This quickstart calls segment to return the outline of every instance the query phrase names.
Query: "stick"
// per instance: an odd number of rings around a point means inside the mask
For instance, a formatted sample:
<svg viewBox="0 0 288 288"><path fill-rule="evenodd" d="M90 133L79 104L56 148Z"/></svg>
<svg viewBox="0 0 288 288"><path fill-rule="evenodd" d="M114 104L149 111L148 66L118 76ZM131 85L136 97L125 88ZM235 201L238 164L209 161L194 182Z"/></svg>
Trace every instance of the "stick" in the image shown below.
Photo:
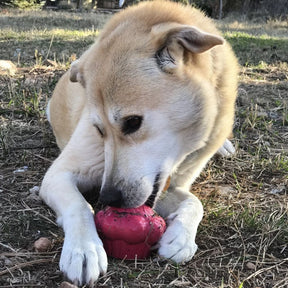
<svg viewBox="0 0 288 288"><path fill-rule="evenodd" d="M0 272L0 276L2 276L6 274L6 273L10 273L12 271L23 268L30 266L32 266L36 264L40 264L49 262L53 262L53 259L37 259L39 260L35 260L19 264L16 265L10 268L6 268L6 269Z"/></svg>
<svg viewBox="0 0 288 288"><path fill-rule="evenodd" d="M257 271L253 273L246 278L245 278L243 282L244 282L252 278L257 276L258 275L262 273L270 270L277 267L277 266L281 266L283 264L288 261L288 258L285 258L284 260L279 263L276 264L269 267L264 268L260 269Z"/></svg>

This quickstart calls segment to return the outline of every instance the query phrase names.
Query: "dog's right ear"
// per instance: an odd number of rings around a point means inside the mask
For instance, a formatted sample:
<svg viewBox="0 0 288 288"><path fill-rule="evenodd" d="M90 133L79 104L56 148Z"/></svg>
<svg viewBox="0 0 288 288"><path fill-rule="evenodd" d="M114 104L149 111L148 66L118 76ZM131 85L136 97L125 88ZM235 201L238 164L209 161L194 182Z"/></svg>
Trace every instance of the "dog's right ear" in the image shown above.
<svg viewBox="0 0 288 288"><path fill-rule="evenodd" d="M72 62L70 69L70 81L72 82L76 82L80 83L84 88L85 86L85 81L83 76L83 72L80 66L80 61L78 60L74 60L76 61Z"/></svg>

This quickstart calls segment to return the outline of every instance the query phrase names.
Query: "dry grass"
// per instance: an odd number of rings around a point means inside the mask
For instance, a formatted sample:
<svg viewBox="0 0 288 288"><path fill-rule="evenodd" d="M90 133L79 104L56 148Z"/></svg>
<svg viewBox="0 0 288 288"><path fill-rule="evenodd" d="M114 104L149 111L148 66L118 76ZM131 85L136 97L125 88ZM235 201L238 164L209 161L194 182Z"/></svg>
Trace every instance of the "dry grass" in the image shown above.
<svg viewBox="0 0 288 288"><path fill-rule="evenodd" d="M287 34L288 20L283 20L271 19L264 21L260 18L255 18L252 20L247 20L246 16L234 15L232 14L227 17L222 20L224 21L219 21L218 25L222 31L237 32L241 32L251 34L254 36L258 36L262 37L266 35L271 37L278 38L286 38L286 40L288 36Z"/></svg>
<svg viewBox="0 0 288 288"><path fill-rule="evenodd" d="M271 23L254 23L227 21L219 24L234 47L243 67L241 74L233 143L237 146L237 154L230 159L213 158L191 190L200 197L205 207L205 217L201 224L197 238L199 250L193 260L185 265L180 265L154 257L145 261L122 261L110 259L108 273L99 280L98 287L197 287L205 288L228 287L274 288L288 287L288 198L287 194L288 154L288 94L287 37L283 30L287 23L280 22L271 29ZM58 153L51 130L44 116L45 106L57 81L72 60L77 56L92 42L103 22L96 14L73 14L46 12L29 13L4 11L0 16L0 58L13 60L20 68L15 76L0 76L0 192L1 196L0 227L0 287L58 287L63 280L58 264L64 233L56 226L54 214L39 199L37 189L45 172ZM33 251L33 242L41 236L49 237L52 241L52 248L46 254Z"/></svg>

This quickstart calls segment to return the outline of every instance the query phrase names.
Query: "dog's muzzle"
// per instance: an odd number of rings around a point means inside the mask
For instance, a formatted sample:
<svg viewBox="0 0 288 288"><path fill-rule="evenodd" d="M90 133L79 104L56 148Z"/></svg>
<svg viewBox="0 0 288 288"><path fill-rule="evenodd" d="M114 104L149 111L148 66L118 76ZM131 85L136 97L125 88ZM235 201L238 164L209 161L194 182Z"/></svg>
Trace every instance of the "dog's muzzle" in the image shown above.
<svg viewBox="0 0 288 288"><path fill-rule="evenodd" d="M99 197L99 202L102 204L106 206L106 205L114 207L122 207L123 203L123 198L122 191L118 188L108 185L101 189L102 190ZM154 205L155 200L159 192L159 188L161 180L160 181L161 175L162 174L158 173L155 178L153 186L153 189L151 194L145 203L145 205L146 205L152 208ZM163 191L165 191L169 188L170 184L170 177L168 177L166 181L165 188L164 186Z"/></svg>

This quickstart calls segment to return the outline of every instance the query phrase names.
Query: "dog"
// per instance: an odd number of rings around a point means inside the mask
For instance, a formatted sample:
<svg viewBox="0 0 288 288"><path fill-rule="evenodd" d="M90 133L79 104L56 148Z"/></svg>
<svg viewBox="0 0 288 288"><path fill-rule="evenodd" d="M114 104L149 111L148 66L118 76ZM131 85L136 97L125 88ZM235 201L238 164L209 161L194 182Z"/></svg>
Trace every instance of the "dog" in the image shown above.
<svg viewBox="0 0 288 288"><path fill-rule="evenodd" d="M99 201L105 205L120 207L137 207L144 204L154 208L158 214L165 218L168 226L158 244L158 254L179 263L190 261L197 249L195 239L198 226L203 216L203 208L199 199L189 192L190 186L213 155L219 150L222 154L233 152L233 145L227 139L232 131L237 87L238 64L230 45L224 40L210 19L197 9L166 1L144 2L126 9L113 16L103 29L96 41L71 67L62 77L57 84L47 109L49 119L61 153L48 170L42 182L40 194L43 199L57 214L57 222L64 228L65 238L60 260L60 268L71 281L79 285L85 284L92 285L107 269L107 257L96 230L93 218L94 212L83 196L86 191L99 187ZM171 178L169 189L164 189L166 181Z"/></svg>

